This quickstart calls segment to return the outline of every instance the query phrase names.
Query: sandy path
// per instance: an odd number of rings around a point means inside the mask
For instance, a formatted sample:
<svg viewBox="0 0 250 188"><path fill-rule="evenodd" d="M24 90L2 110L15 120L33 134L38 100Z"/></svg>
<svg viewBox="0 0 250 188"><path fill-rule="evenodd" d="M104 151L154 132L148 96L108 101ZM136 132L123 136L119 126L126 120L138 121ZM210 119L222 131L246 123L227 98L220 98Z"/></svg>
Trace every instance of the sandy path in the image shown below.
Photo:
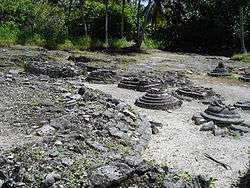
<svg viewBox="0 0 250 188"><path fill-rule="evenodd" d="M192 115L197 112L204 110L207 107L195 101L191 102L184 102L183 107L170 113L162 111L144 109L134 106L134 100L138 97L142 95L142 93L119 88L115 85L105 85L85 84L92 88L99 89L107 93L111 94L116 98L122 99L134 107L138 111L143 114L146 114L151 120L163 123L164 125L159 134L155 135L151 140L148 148L144 153L144 158L148 160L154 160L158 163L162 164L166 164L171 167L188 172L192 174L202 174L211 176L217 179L215 183L215 187L229 187L241 175L245 172L248 164L248 149L250 145L250 136L247 134L240 138L227 137L223 138L214 136L209 132L200 132L199 129L191 120ZM236 99L240 98L242 93L237 92L239 91L238 85L237 87L227 86L222 87L219 85L214 89L223 93L230 92L230 96L226 95L225 98L231 102L232 96ZM206 153L223 162L231 166L233 170L227 170L204 157L205 152ZM250 97L247 93L250 93L250 88L243 88L244 98ZM250 115L245 113L244 112L244 117L249 119Z"/></svg>

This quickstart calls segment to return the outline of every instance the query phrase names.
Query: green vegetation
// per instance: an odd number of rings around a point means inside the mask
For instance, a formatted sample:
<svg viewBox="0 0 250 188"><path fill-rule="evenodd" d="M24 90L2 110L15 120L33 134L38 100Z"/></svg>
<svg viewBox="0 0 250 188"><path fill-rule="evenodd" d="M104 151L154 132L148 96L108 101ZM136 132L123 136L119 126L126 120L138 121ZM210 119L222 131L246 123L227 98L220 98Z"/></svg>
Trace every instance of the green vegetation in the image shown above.
<svg viewBox="0 0 250 188"><path fill-rule="evenodd" d="M245 53L247 54L238 54L233 56L232 59L233 60L239 61L247 63L250 63L250 53Z"/></svg>
<svg viewBox="0 0 250 188"><path fill-rule="evenodd" d="M218 1L214 0L197 1L183 0L181 1L159 0L82 0L78 1L68 0L2 0L0 3L0 44L9 45L15 44L43 46L49 49L61 49L65 50L86 49L101 49L105 47L118 48L134 47L153 48L191 52L210 53L225 55L230 55L236 52L245 51L250 45L250 2L246 0L237 1L233 0ZM242 61L249 62L249 55L244 55Z"/></svg>
<svg viewBox="0 0 250 188"><path fill-rule="evenodd" d="M16 44L18 36L20 32L19 28L18 27L15 23L16 22L11 21L10 22L6 22L1 24L0 27L0 38L1 44L5 44L9 45L12 44Z"/></svg>

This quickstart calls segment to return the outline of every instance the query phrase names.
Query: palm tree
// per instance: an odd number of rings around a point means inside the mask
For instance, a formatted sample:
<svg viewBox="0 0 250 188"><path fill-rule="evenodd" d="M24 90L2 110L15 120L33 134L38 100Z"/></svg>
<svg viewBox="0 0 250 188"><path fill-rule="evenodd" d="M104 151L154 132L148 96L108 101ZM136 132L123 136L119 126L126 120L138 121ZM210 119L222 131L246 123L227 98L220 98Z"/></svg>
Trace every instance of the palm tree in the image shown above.
<svg viewBox="0 0 250 188"><path fill-rule="evenodd" d="M84 14L84 10L85 0L79 0L80 4L81 17L82 19L84 30L85 35L87 36L88 32L87 30L87 26Z"/></svg>
<svg viewBox="0 0 250 188"><path fill-rule="evenodd" d="M138 43L140 36L140 14L141 0L138 0L137 9L137 25L136 23L137 27L137 39L136 43Z"/></svg>
<svg viewBox="0 0 250 188"><path fill-rule="evenodd" d="M163 14L163 13L162 5L161 4L162 0L148 0L148 4L145 8L143 12L144 17L143 26L141 29L140 24L140 6L141 0L139 0L138 4L137 17L137 38L135 46L136 47L140 48L142 43L144 39L144 36L146 28L150 22L152 22L156 20L158 16Z"/></svg>
<svg viewBox="0 0 250 188"><path fill-rule="evenodd" d="M121 26L121 38L125 37L124 36L124 15L125 5L125 1L127 0L122 0L122 11L121 15L122 13Z"/></svg>
<svg viewBox="0 0 250 188"><path fill-rule="evenodd" d="M108 5L109 1L107 0L105 0L105 45L107 48L109 44L108 35Z"/></svg>
<svg viewBox="0 0 250 188"><path fill-rule="evenodd" d="M121 23L121 38L125 37L124 36L124 17L125 17L124 13L125 9L125 5L126 3L130 4L131 2L131 0L122 0L122 5L121 16L122 14Z"/></svg>
<svg viewBox="0 0 250 188"><path fill-rule="evenodd" d="M244 23L244 12L243 7L240 7L240 37L241 45L242 53L247 53L247 51L245 45L245 38Z"/></svg>

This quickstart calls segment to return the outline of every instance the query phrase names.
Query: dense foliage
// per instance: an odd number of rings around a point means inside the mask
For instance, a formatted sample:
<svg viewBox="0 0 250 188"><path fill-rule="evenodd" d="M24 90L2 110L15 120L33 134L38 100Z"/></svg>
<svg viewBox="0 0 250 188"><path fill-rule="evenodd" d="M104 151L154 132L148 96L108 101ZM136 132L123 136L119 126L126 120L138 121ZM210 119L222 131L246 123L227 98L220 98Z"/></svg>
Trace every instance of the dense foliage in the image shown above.
<svg viewBox="0 0 250 188"><path fill-rule="evenodd" d="M108 32L109 42L109 46L120 47L125 47L134 43L126 41L134 41L136 44L141 38L148 47L195 52L213 53L220 54L231 54L240 51L242 47L241 42L242 36L240 10L243 10L243 17L245 46L249 48L250 44L250 6L247 0L172 0L2 0L0 3L0 42L6 44L27 44L43 46L50 48L78 48L103 47L105 40L105 31ZM106 27L106 14L105 3L108 3L108 27ZM142 3L138 6L139 1Z"/></svg>

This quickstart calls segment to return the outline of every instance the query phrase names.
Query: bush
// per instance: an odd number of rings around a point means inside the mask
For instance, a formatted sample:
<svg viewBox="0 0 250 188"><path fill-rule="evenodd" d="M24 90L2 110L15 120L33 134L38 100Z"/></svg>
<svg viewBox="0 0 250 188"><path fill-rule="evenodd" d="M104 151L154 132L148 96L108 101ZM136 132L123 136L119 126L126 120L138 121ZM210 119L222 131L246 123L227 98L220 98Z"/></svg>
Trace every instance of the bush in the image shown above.
<svg viewBox="0 0 250 188"><path fill-rule="evenodd" d="M58 47L58 49L65 50L72 50L76 49L76 48L72 42L69 40L67 38L63 44L59 44Z"/></svg>
<svg viewBox="0 0 250 188"><path fill-rule="evenodd" d="M82 37L78 37L77 39L73 40L73 44L77 47L75 48L82 49L86 49L90 48L92 43L92 39L88 36L84 36Z"/></svg>
<svg viewBox="0 0 250 188"><path fill-rule="evenodd" d="M162 41L158 41L145 36L144 40L142 44L142 48L157 49L163 49L164 47L164 45Z"/></svg>
<svg viewBox="0 0 250 188"><path fill-rule="evenodd" d="M117 48L123 48L131 46L130 45L130 43L124 38L122 39L110 39L109 43L110 47Z"/></svg>
<svg viewBox="0 0 250 188"><path fill-rule="evenodd" d="M16 44L18 37L20 33L20 31L17 25L18 24L16 24L12 21L8 22L2 23L0 25L0 44L5 44L9 45L12 44Z"/></svg>
<svg viewBox="0 0 250 188"><path fill-rule="evenodd" d="M46 41L40 34L36 34L36 33L31 36L33 37L28 38L25 43L25 45L40 46L42 47L46 45Z"/></svg>

